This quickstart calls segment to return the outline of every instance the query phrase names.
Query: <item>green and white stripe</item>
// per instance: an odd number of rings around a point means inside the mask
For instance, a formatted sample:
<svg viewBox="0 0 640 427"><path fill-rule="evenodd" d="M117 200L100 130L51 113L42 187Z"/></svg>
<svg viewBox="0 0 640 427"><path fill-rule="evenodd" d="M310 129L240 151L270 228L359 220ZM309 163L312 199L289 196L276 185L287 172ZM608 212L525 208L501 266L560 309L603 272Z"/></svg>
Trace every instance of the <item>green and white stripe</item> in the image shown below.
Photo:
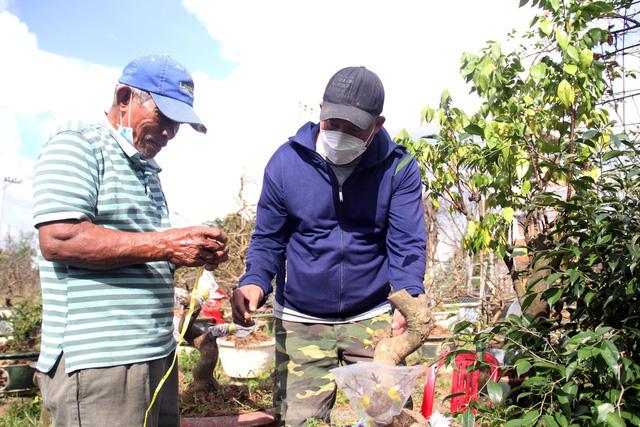
<svg viewBox="0 0 640 427"><path fill-rule="evenodd" d="M43 307L43 338L37 369L47 373L64 351L66 373L85 368L105 367L156 359L168 355L175 347L172 331L173 307L173 267L167 262L153 262L107 271L93 271L46 260L39 254ZM158 176L160 169L154 161L141 159L135 148L125 140L106 122L79 127L56 134L43 146L35 168L33 189L35 225L63 219L87 220L104 227L123 231L144 232L159 231L169 228L168 211Z"/></svg>

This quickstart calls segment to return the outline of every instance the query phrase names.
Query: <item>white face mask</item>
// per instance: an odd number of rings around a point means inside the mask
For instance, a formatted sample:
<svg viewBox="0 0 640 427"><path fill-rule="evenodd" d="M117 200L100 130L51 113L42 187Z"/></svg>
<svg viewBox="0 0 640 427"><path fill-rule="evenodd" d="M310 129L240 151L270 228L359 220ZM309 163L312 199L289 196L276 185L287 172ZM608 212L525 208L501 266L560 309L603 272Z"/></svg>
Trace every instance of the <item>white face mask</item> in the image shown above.
<svg viewBox="0 0 640 427"><path fill-rule="evenodd" d="M128 114L128 126L123 126L123 114L120 115L120 123L118 129L119 133L131 144L134 145L133 134L133 130L130 125L131 125L130 120L130 108L133 101L133 94L131 96L128 107L127 116Z"/></svg>
<svg viewBox="0 0 640 427"><path fill-rule="evenodd" d="M369 141L375 130L375 126L367 140L363 140L354 136L339 131L325 130L320 129L319 138L323 146L326 157L330 162L336 165L344 165L350 163L365 152Z"/></svg>

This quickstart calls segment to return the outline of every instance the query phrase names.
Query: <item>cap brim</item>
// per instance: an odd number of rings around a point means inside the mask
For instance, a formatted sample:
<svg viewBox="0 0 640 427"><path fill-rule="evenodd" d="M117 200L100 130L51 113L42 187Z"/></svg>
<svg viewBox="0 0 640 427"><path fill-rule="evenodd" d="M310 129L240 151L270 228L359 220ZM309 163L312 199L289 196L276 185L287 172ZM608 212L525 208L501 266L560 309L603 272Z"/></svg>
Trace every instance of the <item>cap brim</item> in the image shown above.
<svg viewBox="0 0 640 427"><path fill-rule="evenodd" d="M349 121L361 129L366 129L370 127L375 118L373 115L365 111L355 107L327 102L328 101L323 101L323 102L320 114L320 120L337 119L341 119Z"/></svg>
<svg viewBox="0 0 640 427"><path fill-rule="evenodd" d="M158 108L163 115L176 122L181 123L188 123L197 131L203 133L207 132L206 128L195 112L192 107L185 103L169 97L150 92L151 95Z"/></svg>

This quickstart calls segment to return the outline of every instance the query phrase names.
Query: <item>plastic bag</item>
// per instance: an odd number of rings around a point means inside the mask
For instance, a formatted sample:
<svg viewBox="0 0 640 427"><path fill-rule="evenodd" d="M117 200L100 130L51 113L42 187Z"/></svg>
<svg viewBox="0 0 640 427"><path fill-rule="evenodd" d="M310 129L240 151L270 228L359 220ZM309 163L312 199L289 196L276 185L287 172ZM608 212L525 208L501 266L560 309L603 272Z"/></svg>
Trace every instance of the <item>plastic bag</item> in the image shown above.
<svg viewBox="0 0 640 427"><path fill-rule="evenodd" d="M242 338L247 336L256 330L256 325L248 326L247 327L239 325L232 323L225 323L221 324L217 324L208 328L208 332L211 337L219 337L234 336L238 338Z"/></svg>
<svg viewBox="0 0 640 427"><path fill-rule="evenodd" d="M218 285L212 272L203 268L198 281L197 292L197 299L201 306L204 305L205 302L212 294L218 290Z"/></svg>
<svg viewBox="0 0 640 427"><path fill-rule="evenodd" d="M352 407L358 416L369 421L371 425L385 425L390 423L394 417L400 413L414 388L415 382L425 369L424 365L408 366L394 366L370 362L364 362L332 369L331 371L339 388L343 390L349 399Z"/></svg>

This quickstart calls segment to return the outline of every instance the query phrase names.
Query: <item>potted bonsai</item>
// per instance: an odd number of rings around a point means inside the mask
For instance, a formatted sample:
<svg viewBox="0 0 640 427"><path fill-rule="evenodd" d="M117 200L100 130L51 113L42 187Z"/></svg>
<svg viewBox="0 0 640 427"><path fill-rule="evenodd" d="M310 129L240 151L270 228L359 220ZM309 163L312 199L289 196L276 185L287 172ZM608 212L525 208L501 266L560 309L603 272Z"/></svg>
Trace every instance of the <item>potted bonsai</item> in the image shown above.
<svg viewBox="0 0 640 427"><path fill-rule="evenodd" d="M29 392L35 389L33 378L35 371L33 364L38 357L41 330L42 310L40 302L24 299L19 301L0 314L0 320L4 326L4 339L0 347L0 394Z"/></svg>
<svg viewBox="0 0 640 427"><path fill-rule="evenodd" d="M182 331L186 324L185 340L197 350L179 363L181 371L180 375L181 423L181 427L266 426L277 426L277 418L272 408L271 393L272 386L271 367L275 352L274 339L265 332L258 330L244 337L231 337L233 346L244 347L251 352L255 346L252 341L259 341L261 337L273 342L267 356L272 361L267 361L259 355L257 359L268 366L258 369L254 368L250 374L237 375L241 380L230 380L227 372L223 372L218 362L219 355L222 363L224 349L218 345L222 340L218 335L234 335L236 326L227 323L215 325L206 329L196 322L202 307L197 301L194 310L188 317L188 307L190 298L180 298L183 308L178 330ZM269 322L260 321L267 331Z"/></svg>

